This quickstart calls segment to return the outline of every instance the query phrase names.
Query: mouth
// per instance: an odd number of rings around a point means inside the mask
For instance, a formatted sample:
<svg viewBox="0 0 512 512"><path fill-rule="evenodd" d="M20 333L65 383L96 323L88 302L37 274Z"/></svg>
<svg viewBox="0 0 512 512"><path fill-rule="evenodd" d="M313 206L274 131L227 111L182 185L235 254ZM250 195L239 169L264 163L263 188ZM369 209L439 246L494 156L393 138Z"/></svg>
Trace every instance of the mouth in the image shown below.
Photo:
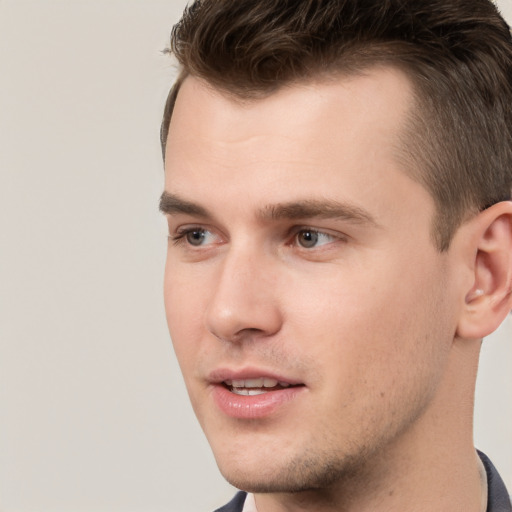
<svg viewBox="0 0 512 512"><path fill-rule="evenodd" d="M207 375L213 401L216 406L223 414L235 419L250 420L268 418L298 402L307 390L306 384L297 380L278 375L264 370L249 367L237 370L225 369L218 369Z"/></svg>
<svg viewBox="0 0 512 512"><path fill-rule="evenodd" d="M229 379L222 382L222 385L232 393L243 396L254 396L282 390L292 387L296 387L301 385L293 385L286 382L271 378L261 377L262 378L240 379Z"/></svg>

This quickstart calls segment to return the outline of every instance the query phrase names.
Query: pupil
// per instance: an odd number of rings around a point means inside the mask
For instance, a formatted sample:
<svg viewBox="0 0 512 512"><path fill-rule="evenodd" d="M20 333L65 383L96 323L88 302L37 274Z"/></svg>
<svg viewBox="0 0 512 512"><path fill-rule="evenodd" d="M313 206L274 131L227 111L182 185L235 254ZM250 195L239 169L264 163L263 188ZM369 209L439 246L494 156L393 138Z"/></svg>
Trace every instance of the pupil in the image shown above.
<svg viewBox="0 0 512 512"><path fill-rule="evenodd" d="M205 235L203 231L201 230L195 230L188 233L187 234L187 240L191 245L195 245L196 246L201 245L204 239Z"/></svg>
<svg viewBox="0 0 512 512"><path fill-rule="evenodd" d="M316 244L318 240L318 233L317 233L313 231L302 231L301 234L300 242L302 246L307 248L314 247Z"/></svg>

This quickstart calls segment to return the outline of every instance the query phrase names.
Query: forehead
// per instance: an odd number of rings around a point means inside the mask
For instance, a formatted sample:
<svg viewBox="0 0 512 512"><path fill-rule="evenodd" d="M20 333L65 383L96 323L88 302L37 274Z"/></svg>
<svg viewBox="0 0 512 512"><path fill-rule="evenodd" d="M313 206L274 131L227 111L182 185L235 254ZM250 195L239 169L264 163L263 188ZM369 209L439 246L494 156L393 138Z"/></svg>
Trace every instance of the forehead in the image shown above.
<svg viewBox="0 0 512 512"><path fill-rule="evenodd" d="M348 76L333 76L320 81L289 85L264 98L243 101L217 91L198 79L190 76L184 82L178 95L170 126L166 150L166 191L188 199L207 201L217 206L230 196L235 202L241 193L257 202L284 202L309 196L347 200L378 203L370 192L395 179L397 171L403 174L396 155L402 140L408 112L413 102L412 85L402 72L393 68L376 67L363 74ZM409 180L401 184L406 188L410 185Z"/></svg>
<svg viewBox="0 0 512 512"><path fill-rule="evenodd" d="M170 125L170 129L187 121L185 127L197 129L203 127L208 131L208 137L212 127L196 123L200 119L215 117L218 122L229 121L229 115L236 117L238 132L243 128L254 128L254 122L268 120L266 129L270 131L281 128L288 130L290 126L302 121L313 123L315 113L324 116L324 122L328 122L332 116L325 116L330 110L334 116L341 111L363 114L371 112L375 120L385 121L389 127L400 122L403 118L404 111L411 105L413 96L411 82L401 70L391 66L373 66L356 74L336 73L297 83L285 84L276 91L260 98L246 98L217 89L202 80L190 75L183 82L176 100ZM273 121L272 117L278 117L284 112L290 114L277 125ZM282 122L288 119L288 127ZM172 136L180 135L175 132Z"/></svg>

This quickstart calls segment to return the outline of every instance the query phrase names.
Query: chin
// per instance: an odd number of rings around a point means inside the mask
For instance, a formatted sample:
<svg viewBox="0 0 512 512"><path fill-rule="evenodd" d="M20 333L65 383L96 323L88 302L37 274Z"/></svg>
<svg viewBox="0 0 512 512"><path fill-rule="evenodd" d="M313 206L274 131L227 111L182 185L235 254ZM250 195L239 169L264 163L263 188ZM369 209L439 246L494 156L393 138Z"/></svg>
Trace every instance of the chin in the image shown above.
<svg viewBox="0 0 512 512"><path fill-rule="evenodd" d="M306 452L288 460L283 457L276 457L276 454L264 461L259 461L255 464L242 454L236 460L230 459L226 463L218 462L219 469L226 480L236 488L253 493L296 493L324 489L331 486L340 480L349 478L355 473L352 461L343 458L337 459L333 457L315 456Z"/></svg>

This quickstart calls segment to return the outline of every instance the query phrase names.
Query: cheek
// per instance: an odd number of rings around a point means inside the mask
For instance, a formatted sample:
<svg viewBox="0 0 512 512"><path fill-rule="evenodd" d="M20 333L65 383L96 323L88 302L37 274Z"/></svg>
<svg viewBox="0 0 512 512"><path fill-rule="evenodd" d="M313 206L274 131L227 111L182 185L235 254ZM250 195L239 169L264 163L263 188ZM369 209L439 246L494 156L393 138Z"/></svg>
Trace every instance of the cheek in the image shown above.
<svg viewBox="0 0 512 512"><path fill-rule="evenodd" d="M184 278L185 272L181 272L178 266L173 266L168 262L166 266L164 282L164 302L168 327L173 345L178 361L184 373L192 360L197 349L198 335L198 327L202 322L201 313L203 309L201 303L201 296L194 280L189 278Z"/></svg>
<svg viewBox="0 0 512 512"><path fill-rule="evenodd" d="M418 276L417 266L407 266L404 261L404 266L398 265L370 273L334 274L318 286L313 293L295 289L288 310L295 310L296 324L292 338L305 340L303 349L314 362L323 361L324 371L329 373L330 378L350 388L372 382L377 386L394 378L406 383L419 371L425 374L428 361L436 360L444 354L452 336L450 312L443 306L443 291L440 284L447 281L439 268Z"/></svg>
<svg viewBox="0 0 512 512"><path fill-rule="evenodd" d="M166 313L170 328L182 327L186 324L193 324L197 325L200 316L200 312L204 311L204 305L208 292L211 287L208 284L208 275L200 265L188 264L181 263L177 258L168 256L165 268L164 283L164 301ZM194 322L190 321L195 318Z"/></svg>

